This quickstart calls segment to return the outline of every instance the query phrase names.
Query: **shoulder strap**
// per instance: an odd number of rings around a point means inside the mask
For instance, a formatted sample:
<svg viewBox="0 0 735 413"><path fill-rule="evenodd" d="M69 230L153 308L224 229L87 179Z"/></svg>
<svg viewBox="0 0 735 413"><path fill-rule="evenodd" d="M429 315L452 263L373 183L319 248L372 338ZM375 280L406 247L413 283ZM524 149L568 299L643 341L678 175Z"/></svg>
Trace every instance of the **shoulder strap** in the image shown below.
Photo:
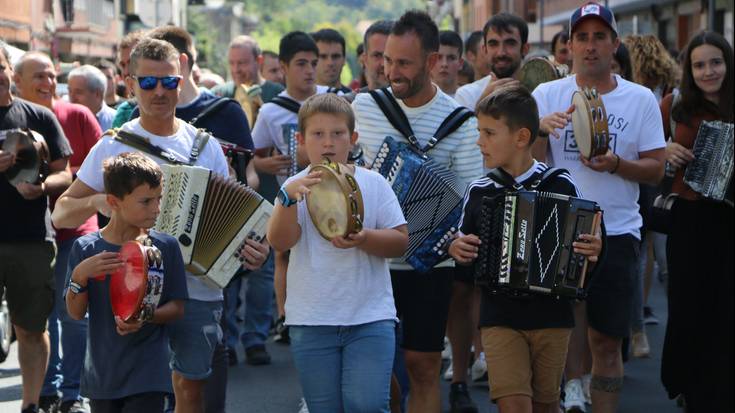
<svg viewBox="0 0 735 413"><path fill-rule="evenodd" d="M368 92L375 101L392 126L397 130L413 145L418 149L421 150L413 131L405 114L391 93L385 88L381 89L371 90Z"/></svg>
<svg viewBox="0 0 735 413"><path fill-rule="evenodd" d="M196 124L203 119L215 113L225 105L229 102L233 102L239 105L237 101L231 98L223 97L218 99L213 102L196 116L189 120L189 124L195 126L199 126Z"/></svg>
<svg viewBox="0 0 735 413"><path fill-rule="evenodd" d="M198 129L190 152L188 165L194 165L196 162L200 153L206 145L211 135L203 129Z"/></svg>
<svg viewBox="0 0 735 413"><path fill-rule="evenodd" d="M674 89L672 93L673 95L672 103L670 109L669 113L670 133L672 141L675 135L676 126L677 122L673 118L673 110L676 105L681 101L681 95L677 89Z"/></svg>
<svg viewBox="0 0 735 413"><path fill-rule="evenodd" d="M546 185L550 181L555 178L564 173L568 173L567 169L549 167L542 173L538 175L537 179L532 182L530 190L537 190Z"/></svg>
<svg viewBox="0 0 735 413"><path fill-rule="evenodd" d="M500 168L495 168L488 173L489 177L504 188L507 189L512 189L517 191L525 188L519 183L507 172Z"/></svg>
<svg viewBox="0 0 735 413"><path fill-rule="evenodd" d="M455 131L468 119L474 115L474 113L466 107L460 106L453 111L441 124L425 148L425 152L436 146L440 141Z"/></svg>
<svg viewBox="0 0 735 413"><path fill-rule="evenodd" d="M128 146L132 147L148 154L159 158L171 164L182 165L184 162L179 161L174 154L156 145L151 143L149 139L131 132L118 129L112 129L108 132L111 134L112 138Z"/></svg>
<svg viewBox="0 0 735 413"><path fill-rule="evenodd" d="M283 96L274 96L269 102L276 104L294 113L298 114L301 104L296 101L290 98Z"/></svg>

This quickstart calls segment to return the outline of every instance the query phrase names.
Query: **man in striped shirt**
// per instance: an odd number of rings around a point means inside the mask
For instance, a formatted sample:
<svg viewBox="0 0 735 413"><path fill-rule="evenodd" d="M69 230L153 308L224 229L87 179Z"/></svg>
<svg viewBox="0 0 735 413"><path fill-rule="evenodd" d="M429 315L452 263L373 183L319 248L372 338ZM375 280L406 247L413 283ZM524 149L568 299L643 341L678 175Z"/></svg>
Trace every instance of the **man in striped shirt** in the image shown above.
<svg viewBox="0 0 735 413"><path fill-rule="evenodd" d="M422 412L432 413L440 411L439 377L444 336L454 276L453 262L449 261L439 264L427 274L417 274L407 263L397 262L391 263L393 288L398 313L402 323L402 339L411 390L408 407L410 413ZM426 13L409 10L395 23L388 38L384 54L386 75L390 83L390 90L405 114L422 147L426 145L443 121L459 105L430 81L430 73L438 59L439 40L437 27ZM476 120L471 118L426 154L455 172L462 187L482 175L482 159L474 144L477 137ZM386 136L406 141L391 124L370 95L364 93L358 95L353 103L359 136L358 140L367 162L372 162Z"/></svg>

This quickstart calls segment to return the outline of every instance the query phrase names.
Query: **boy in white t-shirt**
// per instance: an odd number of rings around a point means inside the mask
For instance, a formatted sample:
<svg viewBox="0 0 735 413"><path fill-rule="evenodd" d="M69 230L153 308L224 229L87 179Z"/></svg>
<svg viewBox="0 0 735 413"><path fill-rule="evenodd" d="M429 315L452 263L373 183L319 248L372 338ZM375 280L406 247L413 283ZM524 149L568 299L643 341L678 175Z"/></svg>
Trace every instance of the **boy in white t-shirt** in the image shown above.
<svg viewBox="0 0 735 413"><path fill-rule="evenodd" d="M363 231L327 241L320 236L311 220L304 200L311 187L321 181L320 172L311 172L309 168L288 179L279 192L279 198L269 224L268 238L276 251L291 250L287 275L286 324L290 326L291 348L309 411L313 413L347 411L389 412L391 374L394 355L396 314L389 271L388 258L402 256L408 244L407 225L393 190L382 176L369 170L350 165L345 167L354 177L361 191L364 206ZM300 109L298 141L304 147L312 166L327 158L346 165L349 152L358 137L354 129L354 115L350 106L345 100L331 93L310 97Z"/></svg>

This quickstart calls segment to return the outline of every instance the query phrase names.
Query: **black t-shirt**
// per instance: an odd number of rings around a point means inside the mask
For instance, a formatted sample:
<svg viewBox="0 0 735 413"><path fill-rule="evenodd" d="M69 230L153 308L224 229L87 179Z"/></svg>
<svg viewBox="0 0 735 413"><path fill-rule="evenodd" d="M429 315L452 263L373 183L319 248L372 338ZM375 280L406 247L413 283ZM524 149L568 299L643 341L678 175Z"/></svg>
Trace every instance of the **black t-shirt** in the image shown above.
<svg viewBox="0 0 735 413"><path fill-rule="evenodd" d="M0 242L37 241L54 241L54 231L51 223L47 196L42 196L34 200L26 200L19 193L7 180L4 173L0 173L0 215L4 224L0 234ZM0 130L19 128L28 128L37 132L43 136L49 148L50 162L72 155L72 150L66 137L53 112L46 108L15 97L9 106L0 107Z"/></svg>
<svg viewBox="0 0 735 413"><path fill-rule="evenodd" d="M538 295L519 297L513 297L500 293L491 293L489 289L483 287L481 296L480 327L502 326L520 330L529 330L547 328L570 328L574 326L574 319L571 301ZM478 228L481 217L481 206L483 197L492 197L506 190L488 176L474 181L469 187L465 196L462 219L460 225L460 229L463 234L473 234L478 235ZM544 183L540 190L571 196L580 197L579 193L568 173L563 173ZM542 163L537 162L530 169L515 179L527 188L549 167ZM473 266L463 266L458 265L456 271L473 271Z"/></svg>

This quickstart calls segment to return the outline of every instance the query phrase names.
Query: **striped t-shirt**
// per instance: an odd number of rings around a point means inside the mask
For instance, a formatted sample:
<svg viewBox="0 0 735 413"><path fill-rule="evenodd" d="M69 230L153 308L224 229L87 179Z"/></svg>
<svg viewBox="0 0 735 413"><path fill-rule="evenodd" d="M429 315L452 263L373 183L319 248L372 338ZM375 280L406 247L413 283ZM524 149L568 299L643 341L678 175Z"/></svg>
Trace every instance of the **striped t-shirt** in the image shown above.
<svg viewBox="0 0 735 413"><path fill-rule="evenodd" d="M483 163L481 153L476 144L478 135L476 118L470 117L462 126L439 142L427 155L456 173L459 185L463 191L469 183L483 175ZM356 129L358 133L358 143L362 148L367 166L372 163L386 136L390 136L400 141L409 142L390 123L369 93L359 93L352 104L356 118ZM426 104L419 107L408 107L401 100L397 100L421 146L425 146L448 115L460 105L436 86L436 95ZM410 270L411 266L397 260L392 260L391 269ZM452 265L452 261L445 261L436 267Z"/></svg>

